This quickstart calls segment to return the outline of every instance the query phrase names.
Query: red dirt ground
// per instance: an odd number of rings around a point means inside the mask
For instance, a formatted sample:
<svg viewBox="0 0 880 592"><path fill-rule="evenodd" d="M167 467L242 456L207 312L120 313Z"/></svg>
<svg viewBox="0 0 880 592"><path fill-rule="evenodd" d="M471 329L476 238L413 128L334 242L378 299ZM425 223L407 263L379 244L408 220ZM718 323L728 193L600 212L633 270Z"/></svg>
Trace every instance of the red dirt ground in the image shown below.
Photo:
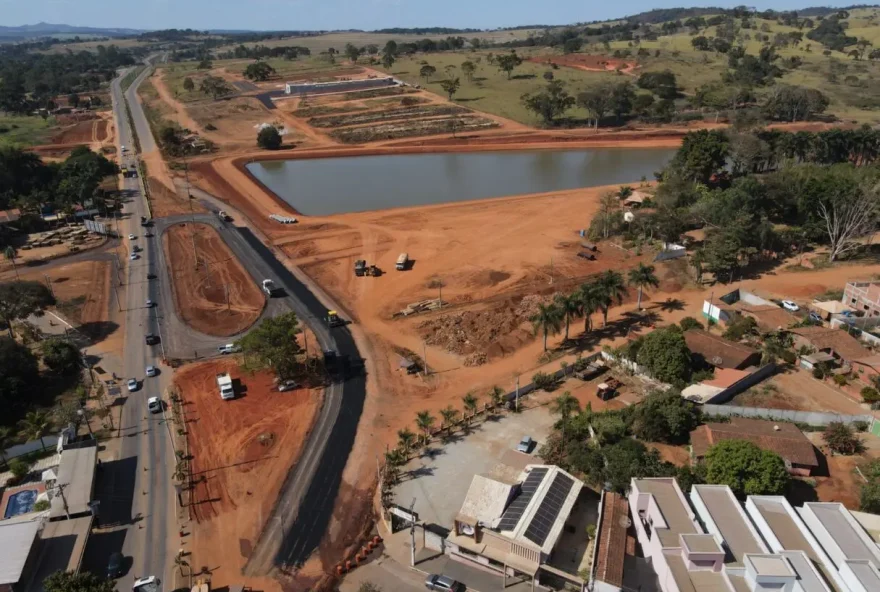
<svg viewBox="0 0 880 592"><path fill-rule="evenodd" d="M278 590L277 582L269 578L249 579L240 575L247 556L269 513L290 467L297 461L323 401L323 391L300 389L284 393L273 391L274 377L271 373L242 374L234 358L188 365L176 373L175 383L184 401L189 449L192 458L192 473L196 486L192 493L193 511L192 565L220 566L211 573L215 581L245 583L259 590ZM235 379L240 379L237 398L230 401L220 400L214 375L228 371Z"/></svg>
<svg viewBox="0 0 880 592"><path fill-rule="evenodd" d="M172 285L176 308L183 321L198 331L214 336L229 336L239 333L251 325L259 318L265 304L265 298L260 290L225 244L215 229L205 224L187 224L171 226L164 236L163 245L173 280ZM196 253L192 252L194 237Z"/></svg>
<svg viewBox="0 0 880 592"><path fill-rule="evenodd" d="M66 144L75 143L88 144L94 141L95 135L95 129L97 124L97 120L79 122L67 127L63 128L57 133L52 136L52 144Z"/></svg>
<svg viewBox="0 0 880 592"><path fill-rule="evenodd" d="M621 71L627 73L631 73L634 69L638 67L636 63L606 56L582 54L569 54L565 55L556 55L540 56L527 59L531 62L543 64L556 64L560 66L564 66L586 71L613 71L622 66Z"/></svg>

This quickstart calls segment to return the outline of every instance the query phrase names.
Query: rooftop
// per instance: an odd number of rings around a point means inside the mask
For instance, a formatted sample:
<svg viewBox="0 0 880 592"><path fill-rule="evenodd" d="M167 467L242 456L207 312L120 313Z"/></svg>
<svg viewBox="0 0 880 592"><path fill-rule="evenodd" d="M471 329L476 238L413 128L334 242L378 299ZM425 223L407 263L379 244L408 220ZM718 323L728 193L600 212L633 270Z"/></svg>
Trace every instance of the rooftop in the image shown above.
<svg viewBox="0 0 880 592"><path fill-rule="evenodd" d="M475 475L466 496L459 513L459 517L469 519L464 522L474 523L480 522L494 527L500 519L514 490L514 485L490 478L483 475Z"/></svg>
<svg viewBox="0 0 880 592"><path fill-rule="evenodd" d="M741 380L750 374L748 372L731 368L717 368L714 373L714 377L710 380L702 381L704 385L712 386L724 389L728 388Z"/></svg>
<svg viewBox="0 0 880 592"><path fill-rule="evenodd" d="M724 553L723 549L718 543L713 535L709 534L686 534L681 536L682 542L689 552L702 553Z"/></svg>
<svg viewBox="0 0 880 592"><path fill-rule="evenodd" d="M57 473L57 486L63 486L63 495L55 495L51 501L50 519L64 517L68 514L74 516L91 512L88 502L92 502L97 456L97 446L93 445L80 448L63 449Z"/></svg>
<svg viewBox="0 0 880 592"><path fill-rule="evenodd" d="M846 560L867 561L880 569L880 553L875 545L869 546L870 540L862 530L855 528L855 519L848 519L847 511L841 503L809 502L804 504L803 508L812 512L821 525L827 532L830 537L843 553Z"/></svg>
<svg viewBox="0 0 880 592"><path fill-rule="evenodd" d="M595 579L606 582L620 588L623 584L624 561L626 552L629 507L626 499L622 496L613 492L604 493L601 515L601 527L596 541L597 551L595 574Z"/></svg>
<svg viewBox="0 0 880 592"><path fill-rule="evenodd" d="M715 572L707 570L689 571L680 554L666 554L666 559L671 573L680 592L730 592L725 575L721 572Z"/></svg>
<svg viewBox="0 0 880 592"><path fill-rule="evenodd" d="M779 554L786 559L796 573L803 592L831 592L832 589L819 574L816 567L804 551L784 551Z"/></svg>
<svg viewBox="0 0 880 592"><path fill-rule="evenodd" d="M31 520L24 520L7 523L0 521L0 547L3 551L0 555L0 585L9 584L14 584L18 582L42 524L42 520L38 518Z"/></svg>
<svg viewBox="0 0 880 592"><path fill-rule="evenodd" d="M759 328L765 331L772 331L782 328L787 328L797 322L797 318L786 310L775 305L754 305L742 304L736 307L742 313L755 319L758 324Z"/></svg>
<svg viewBox="0 0 880 592"><path fill-rule="evenodd" d="M748 346L727 340L698 329L692 329L684 332L684 336L688 349L693 353L702 356L706 362L714 366L724 368L740 368L748 364L751 358L760 352Z"/></svg>
<svg viewBox="0 0 880 592"><path fill-rule="evenodd" d="M791 576L796 575L788 563L781 555L759 554L749 554L744 557L746 565L754 570L757 575L770 576Z"/></svg>
<svg viewBox="0 0 880 592"><path fill-rule="evenodd" d="M815 468L819 463L813 443L794 425L786 422L775 422L766 420L732 417L729 423L708 423L698 427L691 434L692 447L694 456L699 458L705 455L709 447L724 439L743 440L750 441L762 449L775 452L791 463Z"/></svg>
<svg viewBox="0 0 880 592"><path fill-rule="evenodd" d="M690 496L701 499L717 529L718 533L724 540L726 545L732 556L734 563L743 564L745 554L765 554L767 550L748 524L747 519L739 503L733 495L729 487L720 485L693 485Z"/></svg>
<svg viewBox="0 0 880 592"><path fill-rule="evenodd" d="M639 492L653 495L655 502L667 525L665 529L655 524L654 531L660 538L661 544L664 548L677 548L681 545L679 535L684 534L704 534L698 531L692 519L689 508L683 504L687 503L679 496L679 490L673 478L649 478L647 479L634 479L633 481Z"/></svg>
<svg viewBox="0 0 880 592"><path fill-rule="evenodd" d="M819 326L810 326L790 329L790 332L805 339L818 350L829 350L841 358L847 361L864 358L871 356L871 352L859 343L860 342L842 329L831 329Z"/></svg>

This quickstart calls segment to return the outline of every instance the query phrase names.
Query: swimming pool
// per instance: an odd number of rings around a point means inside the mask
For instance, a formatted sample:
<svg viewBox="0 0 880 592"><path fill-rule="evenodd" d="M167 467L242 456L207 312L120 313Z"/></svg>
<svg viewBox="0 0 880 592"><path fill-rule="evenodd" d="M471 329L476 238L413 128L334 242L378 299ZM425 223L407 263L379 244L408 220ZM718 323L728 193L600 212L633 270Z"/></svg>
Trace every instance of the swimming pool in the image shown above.
<svg viewBox="0 0 880 592"><path fill-rule="evenodd" d="M38 495L38 491L35 489L31 490L24 490L11 494L8 499L4 515L4 518L7 519L19 515L28 513L32 511Z"/></svg>

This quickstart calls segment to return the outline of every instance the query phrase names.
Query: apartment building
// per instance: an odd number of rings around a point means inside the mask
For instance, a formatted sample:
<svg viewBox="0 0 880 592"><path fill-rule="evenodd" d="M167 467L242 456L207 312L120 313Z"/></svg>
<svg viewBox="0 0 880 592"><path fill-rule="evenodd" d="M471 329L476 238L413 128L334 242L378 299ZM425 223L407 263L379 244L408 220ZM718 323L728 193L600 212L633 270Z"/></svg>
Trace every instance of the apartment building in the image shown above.
<svg viewBox="0 0 880 592"><path fill-rule="evenodd" d="M851 281L846 284L841 302L851 307L857 311L861 311L867 316L872 317L876 317L880 316L880 282L874 281Z"/></svg>

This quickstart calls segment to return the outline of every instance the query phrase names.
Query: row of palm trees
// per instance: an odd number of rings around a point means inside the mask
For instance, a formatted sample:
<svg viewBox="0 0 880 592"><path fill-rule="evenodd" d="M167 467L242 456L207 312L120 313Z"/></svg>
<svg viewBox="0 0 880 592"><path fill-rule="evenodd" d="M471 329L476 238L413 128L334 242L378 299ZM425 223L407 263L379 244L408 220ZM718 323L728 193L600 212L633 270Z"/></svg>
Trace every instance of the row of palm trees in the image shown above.
<svg viewBox="0 0 880 592"><path fill-rule="evenodd" d="M50 415L44 411L30 411L19 422L20 431L18 433L29 441L39 439L44 450L45 446L43 440L44 436L48 433L52 425ZM10 446L14 440L15 433L10 427L4 426L0 426L0 459L6 465L8 460L5 455L6 448Z"/></svg>
<svg viewBox="0 0 880 592"><path fill-rule="evenodd" d="M640 311L644 288L659 287L659 281L655 274L655 266L641 263L636 267L630 270L625 281L623 276L620 272L609 270L604 272L590 281L586 282L570 294L557 294L552 302L538 305L538 311L529 319L536 334L541 332L543 336L543 350L547 352L547 339L550 334L558 334L564 325L565 342L569 340L570 325L572 321L580 317L584 318L584 334L592 329L592 314L601 311L603 318L603 327L607 325L608 311L614 303L620 304L628 291L628 287L638 288L637 306Z"/></svg>

